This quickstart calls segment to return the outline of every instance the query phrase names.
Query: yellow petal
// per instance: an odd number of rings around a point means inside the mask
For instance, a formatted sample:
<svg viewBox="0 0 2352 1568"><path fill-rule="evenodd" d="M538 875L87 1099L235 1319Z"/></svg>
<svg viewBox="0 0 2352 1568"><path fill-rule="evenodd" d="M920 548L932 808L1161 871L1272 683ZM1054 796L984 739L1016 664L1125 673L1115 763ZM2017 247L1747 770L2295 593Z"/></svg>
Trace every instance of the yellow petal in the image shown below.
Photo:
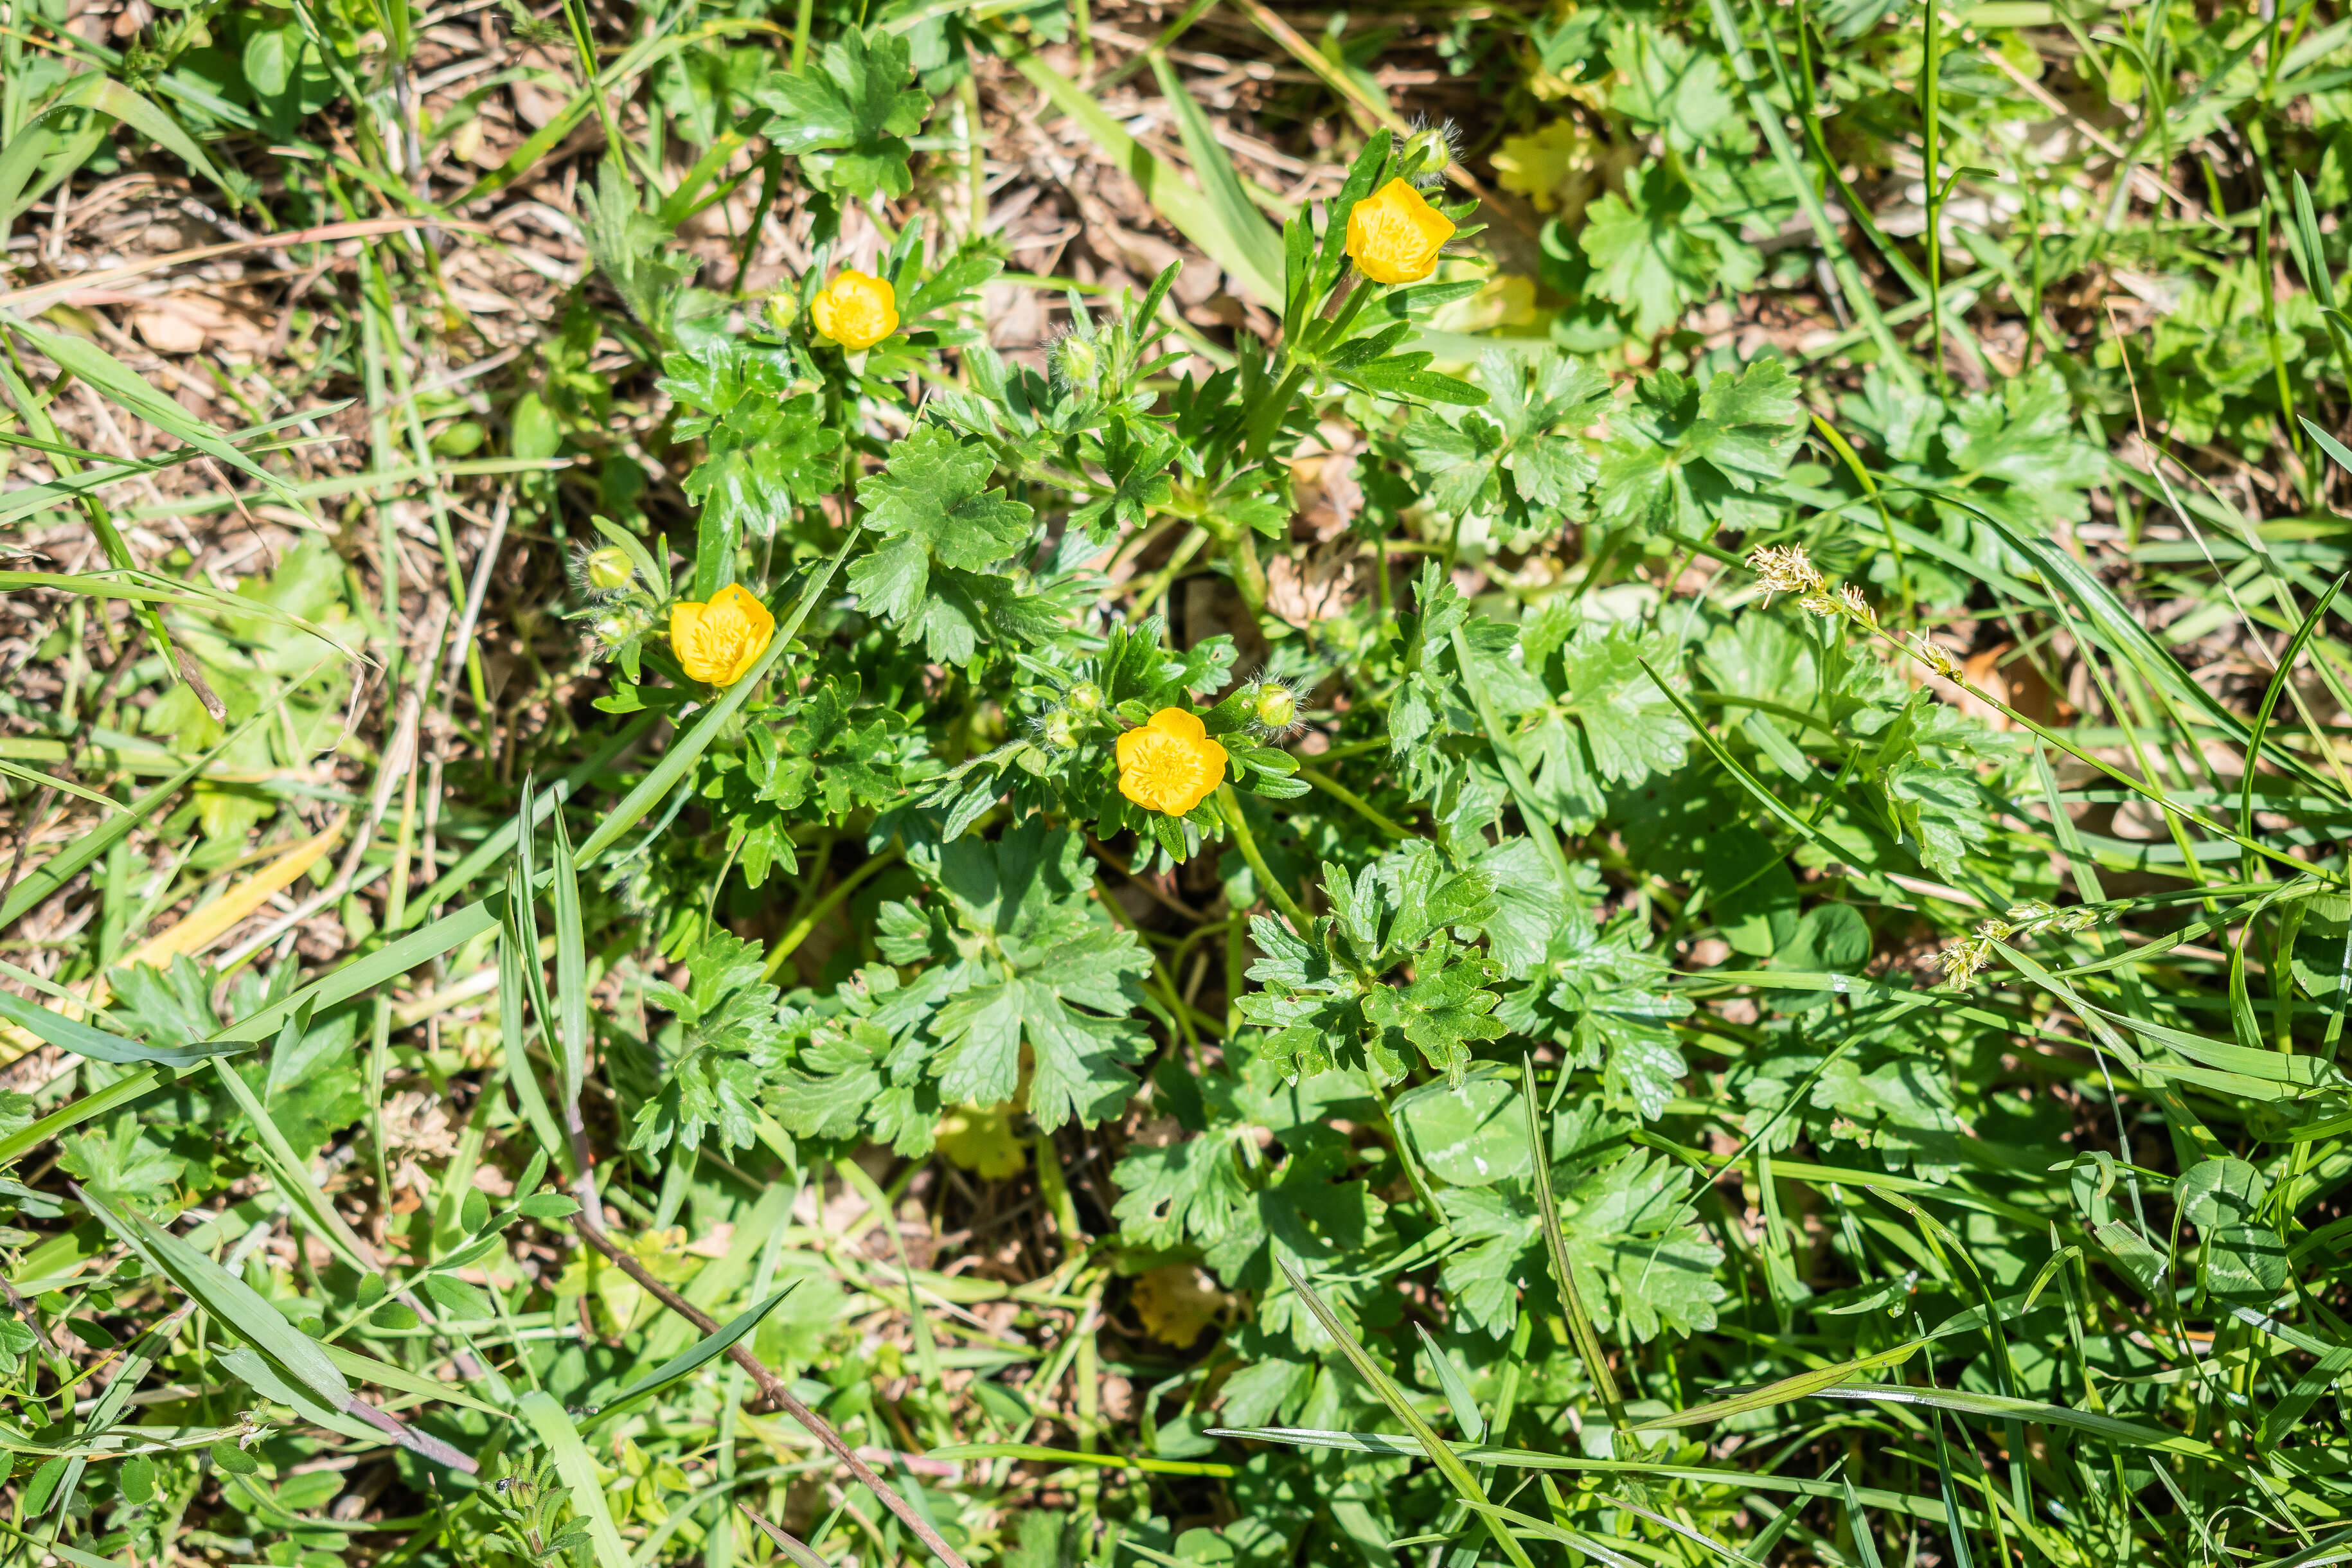
<svg viewBox="0 0 2352 1568"><path fill-rule="evenodd" d="M1190 741L1199 741L1206 737L1205 725L1198 715L1187 710L1171 707L1164 708L1153 714L1150 721L1150 727L1175 737Z"/></svg>
<svg viewBox="0 0 2352 1568"><path fill-rule="evenodd" d="M1444 244L1455 233L1455 226L1433 207L1409 182L1398 178L1353 206L1348 219L1346 252L1366 277L1384 284L1414 283L1433 273Z"/></svg>

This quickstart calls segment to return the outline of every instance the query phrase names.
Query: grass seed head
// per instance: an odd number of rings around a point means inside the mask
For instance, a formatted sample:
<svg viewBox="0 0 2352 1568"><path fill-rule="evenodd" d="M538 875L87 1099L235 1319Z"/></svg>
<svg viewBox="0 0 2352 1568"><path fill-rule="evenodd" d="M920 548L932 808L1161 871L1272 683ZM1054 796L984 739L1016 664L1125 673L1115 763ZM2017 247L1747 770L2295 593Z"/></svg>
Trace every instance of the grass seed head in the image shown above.
<svg viewBox="0 0 2352 1568"><path fill-rule="evenodd" d="M1782 594L1813 595L1826 591L1826 581L1811 561L1801 543L1784 546L1758 546L1748 557L1747 564L1758 578L1769 596Z"/></svg>

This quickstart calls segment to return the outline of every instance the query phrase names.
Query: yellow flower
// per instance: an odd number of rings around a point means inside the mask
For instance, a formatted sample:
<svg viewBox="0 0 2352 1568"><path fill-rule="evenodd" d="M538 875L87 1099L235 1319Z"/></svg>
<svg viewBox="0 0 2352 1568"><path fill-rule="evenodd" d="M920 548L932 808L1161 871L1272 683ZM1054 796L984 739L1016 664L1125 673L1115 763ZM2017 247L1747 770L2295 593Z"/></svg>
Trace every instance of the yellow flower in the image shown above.
<svg viewBox="0 0 2352 1568"><path fill-rule="evenodd" d="M1207 738L1203 723L1196 714L1178 708L1165 708L1154 714L1147 725L1121 733L1116 743L1120 791L1125 797L1144 808L1177 817L1189 813L1218 787L1224 774L1228 752L1218 742Z"/></svg>
<svg viewBox="0 0 2352 1568"><path fill-rule="evenodd" d="M741 679L768 647L775 628L774 617L759 599L739 584L730 584L705 603L682 602L672 606L669 631L671 647L689 677L716 686L728 687Z"/></svg>
<svg viewBox="0 0 2352 1568"><path fill-rule="evenodd" d="M1370 197L1354 204L1348 221L1345 252L1369 279L1383 284L1415 283L1426 279L1434 271L1443 247L1454 233L1456 226L1433 208L1410 183L1394 178Z"/></svg>
<svg viewBox="0 0 2352 1568"><path fill-rule="evenodd" d="M866 350L897 331L899 320L895 308L895 294L890 282L852 268L845 268L811 301L810 313L819 334L852 352Z"/></svg>

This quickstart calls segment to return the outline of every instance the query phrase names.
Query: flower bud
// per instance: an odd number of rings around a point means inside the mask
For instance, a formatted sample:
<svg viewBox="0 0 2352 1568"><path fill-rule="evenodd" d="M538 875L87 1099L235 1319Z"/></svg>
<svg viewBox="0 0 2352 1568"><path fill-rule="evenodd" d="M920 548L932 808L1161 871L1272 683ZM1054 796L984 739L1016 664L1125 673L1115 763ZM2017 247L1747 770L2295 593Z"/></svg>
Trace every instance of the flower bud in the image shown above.
<svg viewBox="0 0 2352 1568"><path fill-rule="evenodd" d="M1099 355L1096 345L1085 337L1074 333L1063 339L1058 347L1056 356L1059 368L1065 379L1074 386L1088 386L1093 383L1099 364Z"/></svg>
<svg viewBox="0 0 2352 1568"><path fill-rule="evenodd" d="M1452 139L1446 127L1424 127L1409 136L1400 158L1398 173L1407 180L1441 170L1453 161Z"/></svg>
<svg viewBox="0 0 2352 1568"><path fill-rule="evenodd" d="M1099 711L1104 704L1104 694L1098 685L1090 681L1080 681L1067 692L1067 700L1071 707L1083 713L1090 714Z"/></svg>
<svg viewBox="0 0 2352 1568"><path fill-rule="evenodd" d="M1047 745L1056 750L1067 751L1076 747L1077 738L1072 721L1066 713L1055 711L1045 718L1041 728L1041 736Z"/></svg>
<svg viewBox="0 0 2352 1568"><path fill-rule="evenodd" d="M587 555L584 562L584 574L590 585L599 591L615 591L627 586L635 575L634 564L626 552L617 547L608 546L595 550Z"/></svg>
<svg viewBox="0 0 2352 1568"><path fill-rule="evenodd" d="M782 291L769 296L765 302L765 313L770 325L780 333L788 333L799 312L798 302L791 291Z"/></svg>
<svg viewBox="0 0 2352 1568"><path fill-rule="evenodd" d="M614 616L601 618L593 623L592 631L598 641L609 647L615 647L628 640L638 629L630 616Z"/></svg>
<svg viewBox="0 0 2352 1568"><path fill-rule="evenodd" d="M1296 721L1297 710L1297 697L1288 687L1276 683L1267 683L1258 687L1253 700L1253 713L1257 722L1270 729L1278 730L1286 728Z"/></svg>

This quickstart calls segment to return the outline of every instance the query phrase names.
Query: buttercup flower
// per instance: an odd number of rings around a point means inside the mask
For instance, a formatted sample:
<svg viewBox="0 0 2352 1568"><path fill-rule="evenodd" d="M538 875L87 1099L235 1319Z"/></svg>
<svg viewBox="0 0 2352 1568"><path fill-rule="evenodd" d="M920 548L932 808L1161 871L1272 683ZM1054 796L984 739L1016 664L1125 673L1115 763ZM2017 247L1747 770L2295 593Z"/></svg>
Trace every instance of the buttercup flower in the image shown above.
<svg viewBox="0 0 2352 1568"><path fill-rule="evenodd" d="M1454 233L1456 226L1434 209L1408 181L1394 177L1371 196L1355 204L1348 219L1345 251L1365 276L1381 284L1417 283L1433 273L1443 247Z"/></svg>
<svg viewBox="0 0 2352 1568"><path fill-rule="evenodd" d="M1202 721L1193 712L1173 707L1160 710L1146 725L1122 733L1115 743L1121 795L1137 805L1171 816L1184 816L1217 788L1224 775L1228 752L1219 742L1207 737Z"/></svg>
<svg viewBox="0 0 2352 1568"><path fill-rule="evenodd" d="M895 293L890 282L852 268L845 268L811 301L810 313L819 334L852 352L865 351L896 332L899 319L895 308Z"/></svg>
<svg viewBox="0 0 2352 1568"><path fill-rule="evenodd" d="M715 686L728 687L741 679L768 647L775 628L774 617L759 599L739 584L730 584L706 603L682 602L672 606L669 631L671 647L689 677Z"/></svg>

